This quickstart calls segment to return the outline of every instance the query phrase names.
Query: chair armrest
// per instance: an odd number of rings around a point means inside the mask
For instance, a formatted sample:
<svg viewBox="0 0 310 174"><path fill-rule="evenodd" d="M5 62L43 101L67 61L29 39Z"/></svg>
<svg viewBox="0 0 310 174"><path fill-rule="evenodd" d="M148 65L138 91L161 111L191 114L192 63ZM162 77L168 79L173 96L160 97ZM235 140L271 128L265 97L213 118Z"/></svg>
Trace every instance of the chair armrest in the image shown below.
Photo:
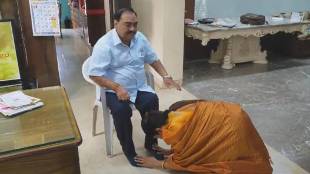
<svg viewBox="0 0 310 174"><path fill-rule="evenodd" d="M152 73L146 70L146 72L145 70L147 84L153 88L154 90L155 88L154 77Z"/></svg>

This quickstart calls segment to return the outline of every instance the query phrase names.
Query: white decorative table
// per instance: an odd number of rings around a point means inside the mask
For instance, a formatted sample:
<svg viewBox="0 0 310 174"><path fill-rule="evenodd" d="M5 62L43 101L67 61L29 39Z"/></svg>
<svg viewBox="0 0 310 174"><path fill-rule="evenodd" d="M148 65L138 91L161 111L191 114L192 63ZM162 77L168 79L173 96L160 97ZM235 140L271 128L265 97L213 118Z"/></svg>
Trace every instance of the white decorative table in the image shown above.
<svg viewBox="0 0 310 174"><path fill-rule="evenodd" d="M276 22L271 20L271 17L266 17L266 21L268 21L268 24L262 25L251 25L241 24L238 19L234 19L230 18L229 21L234 21L236 25L233 28L221 27L213 25L202 24L194 25L185 25L185 35L202 41L202 45L207 45L208 41L212 39L221 39L220 43L216 51L211 53L211 57L208 63L222 63L222 69L231 69L234 67L235 63L250 62L265 64L267 63L266 56L267 55L266 51L261 51L260 37L264 36L268 34L274 34L278 32L284 32L288 33L299 32L303 34L309 32L310 25L310 21L304 21L296 23L291 23L289 19L284 19Z"/></svg>

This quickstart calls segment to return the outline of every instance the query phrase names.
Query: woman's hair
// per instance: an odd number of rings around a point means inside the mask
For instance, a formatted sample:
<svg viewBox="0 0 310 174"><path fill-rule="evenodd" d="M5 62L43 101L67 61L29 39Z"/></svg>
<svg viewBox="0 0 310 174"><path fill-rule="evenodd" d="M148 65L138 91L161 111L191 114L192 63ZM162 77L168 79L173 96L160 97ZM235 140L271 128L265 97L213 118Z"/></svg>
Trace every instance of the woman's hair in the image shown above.
<svg viewBox="0 0 310 174"><path fill-rule="evenodd" d="M142 119L142 127L144 131L147 135L155 135L157 134L156 131L157 128L161 128L162 126L166 124L168 116L169 110L165 110L167 111L154 111L146 112L143 118Z"/></svg>
<svg viewBox="0 0 310 174"><path fill-rule="evenodd" d="M120 21L121 17L124 12L130 12L135 14L136 17L137 15L137 14L132 8L128 7L124 8L122 8L116 11L113 16L114 18L114 20L119 21Z"/></svg>

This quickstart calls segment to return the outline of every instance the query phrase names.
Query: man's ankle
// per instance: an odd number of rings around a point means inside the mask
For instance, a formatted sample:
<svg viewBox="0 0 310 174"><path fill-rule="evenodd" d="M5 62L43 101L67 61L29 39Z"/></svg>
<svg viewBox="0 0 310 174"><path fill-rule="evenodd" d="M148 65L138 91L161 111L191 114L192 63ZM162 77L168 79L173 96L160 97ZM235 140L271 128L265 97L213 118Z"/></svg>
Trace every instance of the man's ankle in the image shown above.
<svg viewBox="0 0 310 174"><path fill-rule="evenodd" d="M144 147L147 149L151 149L158 144L158 140L157 139L152 137L153 136L146 136L145 139Z"/></svg>
<svg viewBox="0 0 310 174"><path fill-rule="evenodd" d="M145 147L148 152L154 157L158 160L164 160L164 155L159 153L159 152L154 149L153 148L153 147L148 148L150 147Z"/></svg>
<svg viewBox="0 0 310 174"><path fill-rule="evenodd" d="M125 155L130 164L135 167L140 167L138 164L135 160L135 157L138 155L131 157L129 157Z"/></svg>

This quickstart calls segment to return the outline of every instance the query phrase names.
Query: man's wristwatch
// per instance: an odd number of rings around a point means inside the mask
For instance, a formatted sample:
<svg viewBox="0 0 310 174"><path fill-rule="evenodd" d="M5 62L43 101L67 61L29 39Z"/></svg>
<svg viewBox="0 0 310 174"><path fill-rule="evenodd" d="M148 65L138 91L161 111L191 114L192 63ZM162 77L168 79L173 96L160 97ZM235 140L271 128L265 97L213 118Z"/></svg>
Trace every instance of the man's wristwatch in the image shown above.
<svg viewBox="0 0 310 174"><path fill-rule="evenodd" d="M167 78L171 78L171 79L173 78L169 75L165 75L161 77L164 79Z"/></svg>

